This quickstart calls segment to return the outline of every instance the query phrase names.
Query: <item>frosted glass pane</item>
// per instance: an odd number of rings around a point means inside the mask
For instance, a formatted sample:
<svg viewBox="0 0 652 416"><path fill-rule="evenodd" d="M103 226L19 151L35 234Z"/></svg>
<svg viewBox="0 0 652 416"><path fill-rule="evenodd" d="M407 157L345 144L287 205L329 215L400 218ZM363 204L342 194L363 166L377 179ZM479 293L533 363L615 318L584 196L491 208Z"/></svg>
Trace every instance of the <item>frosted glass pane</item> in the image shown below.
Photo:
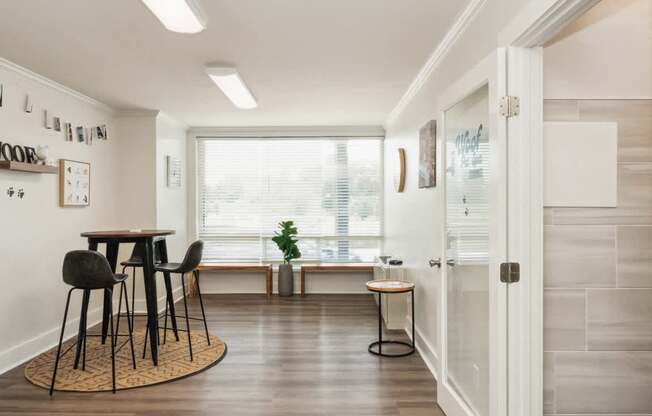
<svg viewBox="0 0 652 416"><path fill-rule="evenodd" d="M489 170L488 87L484 86L445 112L447 231L447 256L454 261L454 266L447 269L447 354L448 382L477 414L483 416L488 415L489 369L489 270L488 265L489 231L488 188Z"/></svg>

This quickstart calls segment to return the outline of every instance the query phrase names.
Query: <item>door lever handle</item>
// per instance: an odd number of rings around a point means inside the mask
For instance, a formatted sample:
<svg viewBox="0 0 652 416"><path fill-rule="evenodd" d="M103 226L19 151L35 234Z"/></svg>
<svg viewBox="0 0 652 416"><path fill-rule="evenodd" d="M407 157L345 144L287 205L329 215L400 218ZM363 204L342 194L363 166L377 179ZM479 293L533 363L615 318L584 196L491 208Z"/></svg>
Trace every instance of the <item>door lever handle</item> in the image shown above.
<svg viewBox="0 0 652 416"><path fill-rule="evenodd" d="M442 264L441 258L436 258L438 259L430 259L428 263L430 267L434 267L441 268ZM455 264L454 260L450 259L446 261L446 264L451 267L455 266Z"/></svg>

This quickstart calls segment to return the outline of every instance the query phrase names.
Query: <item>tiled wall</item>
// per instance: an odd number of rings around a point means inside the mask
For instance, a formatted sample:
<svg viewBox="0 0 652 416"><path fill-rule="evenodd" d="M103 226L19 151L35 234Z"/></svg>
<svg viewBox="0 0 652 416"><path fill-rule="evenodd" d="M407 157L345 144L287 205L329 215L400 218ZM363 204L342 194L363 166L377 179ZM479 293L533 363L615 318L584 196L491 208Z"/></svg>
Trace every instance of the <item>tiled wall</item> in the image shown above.
<svg viewBox="0 0 652 416"><path fill-rule="evenodd" d="M576 414L597 415L652 414L652 100L546 100L544 108L545 121L616 121L618 125L618 208L545 208L544 277L544 413L557 415ZM585 155L590 158L590 148Z"/></svg>

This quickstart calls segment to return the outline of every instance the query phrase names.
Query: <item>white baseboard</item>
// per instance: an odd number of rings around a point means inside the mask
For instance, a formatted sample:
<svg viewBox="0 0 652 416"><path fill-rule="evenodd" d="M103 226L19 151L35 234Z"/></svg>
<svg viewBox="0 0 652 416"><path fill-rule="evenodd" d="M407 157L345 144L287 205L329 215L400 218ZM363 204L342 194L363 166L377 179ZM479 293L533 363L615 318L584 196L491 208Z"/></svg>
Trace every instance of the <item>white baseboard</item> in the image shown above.
<svg viewBox="0 0 652 416"><path fill-rule="evenodd" d="M427 339L424 337L422 332L417 325L415 327L416 343L415 341L416 348L435 380L439 381L438 373L437 369L439 368L439 358L437 352ZM411 340L411 317L407 316L406 319L406 324L405 331Z"/></svg>
<svg viewBox="0 0 652 416"><path fill-rule="evenodd" d="M58 344L58 339L61 328L58 326L51 329L17 345L0 352L0 375L30 360L40 354L54 347ZM79 324L79 317L67 320L64 336L64 342L76 336ZM101 306L88 311L88 329L101 323L102 319L101 311L103 311ZM145 314L145 299L137 299L135 303L136 309L136 314ZM178 287L173 290L173 296L176 302L182 298L182 288ZM159 312L163 312L165 308L165 295L159 297L158 302L158 306Z"/></svg>
<svg viewBox="0 0 652 416"><path fill-rule="evenodd" d="M56 346L60 335L61 327L58 326L49 330L8 349L5 350L0 353L0 375L18 366L40 354ZM79 317L67 320L64 336L64 342L77 335L79 323ZM98 307L88 311L87 318L89 324L89 328L100 323L102 319L101 312L102 308Z"/></svg>

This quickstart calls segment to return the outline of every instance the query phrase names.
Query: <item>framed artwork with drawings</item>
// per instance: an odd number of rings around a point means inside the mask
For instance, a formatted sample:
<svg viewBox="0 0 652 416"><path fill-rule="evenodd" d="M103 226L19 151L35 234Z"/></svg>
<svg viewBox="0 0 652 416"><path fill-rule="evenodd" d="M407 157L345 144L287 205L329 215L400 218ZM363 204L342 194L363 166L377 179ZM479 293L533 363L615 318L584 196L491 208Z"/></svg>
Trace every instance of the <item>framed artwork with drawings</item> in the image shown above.
<svg viewBox="0 0 652 416"><path fill-rule="evenodd" d="M61 159L59 160L59 175L60 187L59 198L61 207L81 207L90 205L90 163Z"/></svg>

